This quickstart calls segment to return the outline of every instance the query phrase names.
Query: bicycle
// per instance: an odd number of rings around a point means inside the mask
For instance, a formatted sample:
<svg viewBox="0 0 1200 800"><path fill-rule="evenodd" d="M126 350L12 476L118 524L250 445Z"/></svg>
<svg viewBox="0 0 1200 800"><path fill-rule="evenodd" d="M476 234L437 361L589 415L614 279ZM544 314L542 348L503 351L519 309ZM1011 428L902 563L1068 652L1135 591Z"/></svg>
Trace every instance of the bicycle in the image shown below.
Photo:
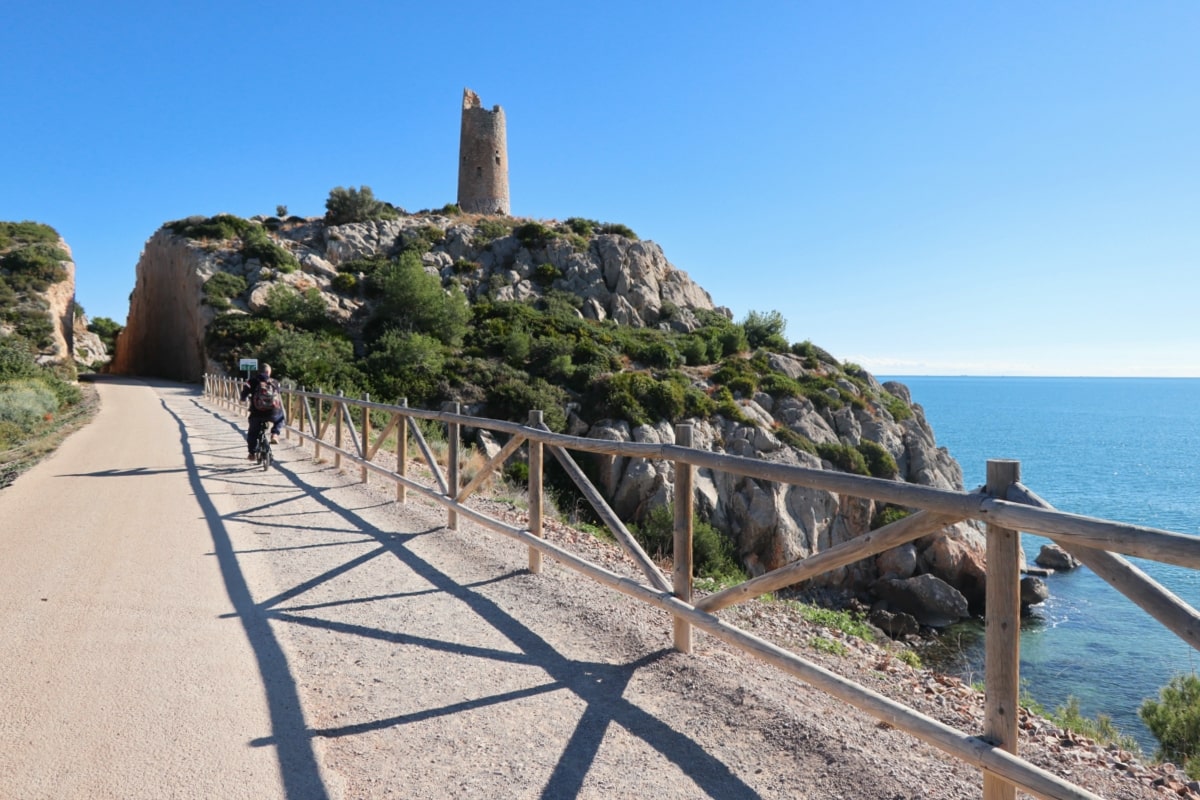
<svg viewBox="0 0 1200 800"><path fill-rule="evenodd" d="M270 466L272 461L271 442L271 424L264 424L260 432L257 444L256 453L256 463L261 465L265 472Z"/></svg>

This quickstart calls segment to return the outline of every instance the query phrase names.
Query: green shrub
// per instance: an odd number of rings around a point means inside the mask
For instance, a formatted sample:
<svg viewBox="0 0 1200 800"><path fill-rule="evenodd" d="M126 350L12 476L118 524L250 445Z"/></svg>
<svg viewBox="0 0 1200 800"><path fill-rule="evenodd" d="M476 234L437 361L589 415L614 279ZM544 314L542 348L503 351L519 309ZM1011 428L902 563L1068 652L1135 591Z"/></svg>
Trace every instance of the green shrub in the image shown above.
<svg viewBox="0 0 1200 800"><path fill-rule="evenodd" d="M273 375L278 378L286 378L298 385L315 388L322 387L332 391L340 390L351 396L357 396L368 387L360 369L355 365L353 343L340 331L321 330L317 331L282 329L265 320L257 320L266 323L270 331L261 345L242 353L273 365Z"/></svg>
<svg viewBox="0 0 1200 800"><path fill-rule="evenodd" d="M11 251L0 258L0 267L9 273L9 284L18 291L31 291L42 292L52 284L65 280L69 276L63 263L70 261L70 255L57 246L39 243Z"/></svg>
<svg viewBox="0 0 1200 800"><path fill-rule="evenodd" d="M452 203L448 203L439 210L439 213L445 216L458 216L462 214L461 208L458 204Z"/></svg>
<svg viewBox="0 0 1200 800"><path fill-rule="evenodd" d="M709 523L693 518L693 567L695 575L719 580L744 579L744 572L736 560L732 542ZM674 505L670 504L653 508L645 515L640 524L631 526L631 531L648 555L657 558L664 558L673 556L674 534Z"/></svg>
<svg viewBox="0 0 1200 800"><path fill-rule="evenodd" d="M824 443L817 445L818 455L823 459L830 462L836 470L865 476L871 474L863 454L857 449L845 444Z"/></svg>
<svg viewBox="0 0 1200 800"><path fill-rule="evenodd" d="M716 403L709 395L695 387L689 386L684 389L684 399L685 405L684 416L689 417L707 418L716 412Z"/></svg>
<svg viewBox="0 0 1200 800"><path fill-rule="evenodd" d="M1139 716L1159 742L1160 747L1156 754L1157 758L1183 764L1188 775L1194 780L1200 780L1200 679L1194 674L1176 675L1159 691L1159 700L1147 699L1139 709Z"/></svg>
<svg viewBox="0 0 1200 800"><path fill-rule="evenodd" d="M599 233L604 234L609 234L621 236L632 240L637 241L638 237L636 233L626 225L618 223L605 223L599 227Z"/></svg>
<svg viewBox="0 0 1200 800"><path fill-rule="evenodd" d="M585 413L595 418L623 419L634 425L650 424L660 420L677 422L690 413L703 409L713 409L712 401L698 392L689 394L687 386L669 378L662 380L642 371L624 371L597 377L584 394Z"/></svg>
<svg viewBox="0 0 1200 800"><path fill-rule="evenodd" d="M869 474L875 477L889 479L895 478L899 471L895 460L885 448L876 442L864 439L857 446L865 461Z"/></svg>
<svg viewBox="0 0 1200 800"><path fill-rule="evenodd" d="M6 248L13 244L22 244L26 245L40 243L57 244L60 236L55 229L42 223L28 221L20 222L0 222L0 249Z"/></svg>
<svg viewBox="0 0 1200 800"><path fill-rule="evenodd" d="M7 321L13 326L15 334L39 349L46 349L54 344L54 324L43 302L32 305L24 305L9 309L4 315Z"/></svg>
<svg viewBox="0 0 1200 800"><path fill-rule="evenodd" d="M528 420L530 410L542 410L544 423L552 430L560 432L566 429L566 412L567 396L563 389L538 377L530 378L517 375L509 379L500 381L494 385L488 397L488 409L504 419L522 422Z"/></svg>
<svg viewBox="0 0 1200 800"><path fill-rule="evenodd" d="M661 332L654 330L648 330L642 329L637 335L627 339L626 352L631 359L647 367L667 369L673 369L677 367L683 362L683 358L671 340Z"/></svg>
<svg viewBox="0 0 1200 800"><path fill-rule="evenodd" d="M225 313L216 317L208 327L205 340L207 350L215 360L224 365L231 374L236 374L238 361L242 358L259 358L259 350L277 330L275 324L270 320L238 313Z"/></svg>
<svg viewBox="0 0 1200 800"><path fill-rule="evenodd" d="M241 295L247 288L247 280L240 275L219 271L213 274L205 283L203 287L204 298L208 304L218 309L229 309L231 300Z"/></svg>
<svg viewBox="0 0 1200 800"><path fill-rule="evenodd" d="M804 396L818 409L841 409L845 404L842 398L842 393L831 379L825 376L807 375L798 380Z"/></svg>
<svg viewBox="0 0 1200 800"><path fill-rule="evenodd" d="M358 282L358 278L353 274L344 272L340 272L331 280L331 285L334 290L344 294L351 294L357 292Z"/></svg>
<svg viewBox="0 0 1200 800"><path fill-rule="evenodd" d="M285 284L276 284L268 290L265 306L260 313L267 318L304 329L315 330L324 326L328 320L327 309L321 292L314 287L302 293Z"/></svg>
<svg viewBox="0 0 1200 800"><path fill-rule="evenodd" d="M572 217L565 220L565 224L573 234L583 237L590 237L600 225L597 221L578 217Z"/></svg>
<svg viewBox="0 0 1200 800"><path fill-rule="evenodd" d="M682 419L687 411L687 406L683 386L673 380L657 380L653 384L643 402L648 412L656 420L666 420L674 423Z"/></svg>
<svg viewBox="0 0 1200 800"><path fill-rule="evenodd" d="M293 272L299 268L299 263L292 253L272 240L265 228L256 225L250 227L243 232L241 254L246 260L257 259L263 267L285 273Z"/></svg>
<svg viewBox="0 0 1200 800"><path fill-rule="evenodd" d="M762 376L759 385L759 389L777 399L789 397L798 397L803 395L803 389L797 381L781 373L771 372Z"/></svg>
<svg viewBox="0 0 1200 800"><path fill-rule="evenodd" d="M523 487L528 485L530 471L528 463L523 461L513 461L506 464L503 471L504 477L506 481L514 485Z"/></svg>
<svg viewBox="0 0 1200 800"><path fill-rule="evenodd" d="M891 415L895 421L899 422L912 418L913 414L911 408L903 399L885 391L880 398L882 403L886 409Z"/></svg>
<svg viewBox="0 0 1200 800"><path fill-rule="evenodd" d="M326 209L325 221L329 225L338 225L376 220L395 219L399 217L399 210L387 203L377 199L369 186L362 185L359 189L338 187L331 190L325 205Z"/></svg>
<svg viewBox="0 0 1200 800"><path fill-rule="evenodd" d="M23 432L30 433L52 416L60 408L60 402L55 392L46 382L33 378L28 378L10 381L0 384L0 423L9 422Z"/></svg>
<svg viewBox="0 0 1200 800"><path fill-rule="evenodd" d="M708 341L704 337L693 334L688 334L681 339L679 347L680 354L688 366L697 366L713 363L709 353Z"/></svg>
<svg viewBox="0 0 1200 800"><path fill-rule="evenodd" d="M786 327L786 322L780 312L776 311L764 312L750 311L745 319L741 324L746 333L746 337L749 347L753 349L764 348L777 352L785 352L789 349L786 341L783 337L783 333Z"/></svg>
<svg viewBox="0 0 1200 800"><path fill-rule="evenodd" d="M436 338L420 332L397 330L387 330L373 345L364 362L365 369L371 380L374 395L384 400L408 398L411 404L419 407L433 398L445 364L445 352L442 343Z"/></svg>
<svg viewBox="0 0 1200 800"><path fill-rule="evenodd" d="M870 524L871 530L878 529L907 517L912 513L908 510L888 503L877 509Z"/></svg>
<svg viewBox="0 0 1200 800"><path fill-rule="evenodd" d="M777 438L783 443L795 448L817 456L817 448L814 442L787 427L779 426L773 431Z"/></svg>
<svg viewBox="0 0 1200 800"><path fill-rule="evenodd" d="M756 380L754 376L740 376L729 381L726 386L730 391L745 398L749 398L756 392L757 388Z"/></svg>
<svg viewBox="0 0 1200 800"><path fill-rule="evenodd" d="M657 506L649 511L639 524L630 525L630 531L646 553L652 558L661 559L669 557L673 554L674 532L674 515L673 506ZM697 560L693 551L693 561Z"/></svg>
<svg viewBox="0 0 1200 800"><path fill-rule="evenodd" d="M757 380L757 376L753 367L748 360L735 356L730 356L723 359L716 370L711 374L711 379L714 383L725 386L739 379L746 379L752 382Z"/></svg>
<svg viewBox="0 0 1200 800"><path fill-rule="evenodd" d="M106 317L98 317L90 321L88 328L89 331L97 335L105 345L110 355L114 352L118 334L123 330L123 326L111 319Z"/></svg>
<svg viewBox="0 0 1200 800"><path fill-rule="evenodd" d="M368 278L374 275L381 269L395 262L385 256L379 255L371 257L346 261L337 266L338 273L356 275L361 274Z"/></svg>
<svg viewBox="0 0 1200 800"><path fill-rule="evenodd" d="M197 240L226 240L238 238L254 225L249 221L231 214L221 214L209 218L195 216L167 223L164 227L169 228L174 234Z"/></svg>
<svg viewBox="0 0 1200 800"><path fill-rule="evenodd" d="M543 263L534 270L532 277L535 282L543 286L551 284L559 278L561 278L563 273L557 267L550 263Z"/></svg>
<svg viewBox="0 0 1200 800"><path fill-rule="evenodd" d="M729 397L715 398L716 406L715 412L729 420L745 424L754 424L746 413L742 411L741 407L730 395Z"/></svg>
<svg viewBox="0 0 1200 800"><path fill-rule="evenodd" d="M557 233L539 222L532 221L513 228L512 232L522 245L531 250L537 248L543 247L559 235Z"/></svg>
<svg viewBox="0 0 1200 800"><path fill-rule="evenodd" d="M594 338L582 338L576 340L571 353L573 363L580 366L593 366L602 371L612 371L618 369L621 365L619 357L611 348Z"/></svg>
<svg viewBox="0 0 1200 800"><path fill-rule="evenodd" d="M515 367L524 366L529 359L533 348L532 336L526 331L521 329L512 329L504 341L502 354L506 362Z"/></svg>
<svg viewBox="0 0 1200 800"><path fill-rule="evenodd" d="M512 233L513 229L511 221L495 219L481 219L475 226L476 233L480 239L490 241L506 237Z"/></svg>
<svg viewBox="0 0 1200 800"><path fill-rule="evenodd" d="M23 378L32 377L39 374L42 369L36 364L34 351L25 340L10 336L0 336L0 382Z"/></svg>
<svg viewBox="0 0 1200 800"><path fill-rule="evenodd" d="M366 334L368 340L373 340L388 329L431 335L446 346L456 347L463 341L471 315L471 309L461 289L444 290L439 277L425 272L419 256L410 251L403 254L395 261L382 266L371 279L380 296Z"/></svg>
<svg viewBox="0 0 1200 800"><path fill-rule="evenodd" d="M414 229L403 231L393 252L397 256L404 252L411 251L419 255L427 253L439 242L445 239L445 231L433 225L424 225Z"/></svg>

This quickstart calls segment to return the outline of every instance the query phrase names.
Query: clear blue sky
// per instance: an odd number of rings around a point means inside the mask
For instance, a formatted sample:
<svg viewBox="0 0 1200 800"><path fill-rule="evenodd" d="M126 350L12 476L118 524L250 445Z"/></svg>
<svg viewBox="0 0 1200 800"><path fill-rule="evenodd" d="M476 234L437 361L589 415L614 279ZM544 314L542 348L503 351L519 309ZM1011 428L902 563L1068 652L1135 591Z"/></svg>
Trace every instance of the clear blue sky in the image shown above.
<svg viewBox="0 0 1200 800"><path fill-rule="evenodd" d="M65 236L77 259L77 297L89 314L124 321L141 246L164 222L195 214L270 214L282 203L294 214L319 215L333 186L370 186L377 196L412 211L455 201L460 102L464 86L507 112L512 213L546 220L578 216L628 224L742 319L749 310L782 312L790 341L808 340L877 374L1200 375L1200 2L759 2L451 3L69 2L7 3L0 28L0 152L4 153L0 219L45 221Z"/></svg>

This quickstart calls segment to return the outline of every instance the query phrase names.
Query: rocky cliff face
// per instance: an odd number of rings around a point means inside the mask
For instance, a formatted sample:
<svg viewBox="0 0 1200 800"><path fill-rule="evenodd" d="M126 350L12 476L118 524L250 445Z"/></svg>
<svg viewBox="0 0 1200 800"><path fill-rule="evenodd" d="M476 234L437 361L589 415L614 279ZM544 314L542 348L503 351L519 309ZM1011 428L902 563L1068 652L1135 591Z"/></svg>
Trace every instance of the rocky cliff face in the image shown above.
<svg viewBox="0 0 1200 800"><path fill-rule="evenodd" d="M86 316L81 315L74 317L73 334L74 356L77 363L87 367L104 366L110 357L106 345L98 335L88 330L88 321Z"/></svg>
<svg viewBox="0 0 1200 800"><path fill-rule="evenodd" d="M15 291L5 284L0 305L0 336L21 335L35 348L37 362L41 364L72 363L75 323L75 266L70 246L50 228L32 223L20 223L40 228L50 239L39 239L37 244L18 241L0 250L0 257L26 247L36 248L51 244L56 256L65 255L63 259L57 261L56 277L60 279L47 283L48 276L44 275L40 279L29 280L25 274L19 283L15 275L7 279L18 287ZM7 270L0 269L0 275L7 274Z"/></svg>
<svg viewBox="0 0 1200 800"><path fill-rule="evenodd" d="M71 260L62 263L67 275L66 280L50 285L44 295L49 306L48 313L53 322L53 346L39 356L39 361L46 363L69 362L73 359L75 285L75 265L71 251L66 242L60 238L57 246L71 256Z"/></svg>
<svg viewBox="0 0 1200 800"><path fill-rule="evenodd" d="M857 445L866 440L881 444L896 461L899 480L946 489L962 490L961 468L944 448L939 448L919 406L911 406L913 416L900 422L872 397L853 386L863 403L833 412L815 407L810 400L791 398L778 402L763 393L739 402L750 423L715 417L694 425L694 445L700 449L813 468L833 469L833 465L810 453L784 443L776 432L789 429L814 441ZM696 476L697 508L701 516L734 536L741 559L753 576L767 572L867 533L881 508L872 501L701 469ZM944 624L982 610L986 586L984 536L974 523L961 523L907 545L820 576L807 585L878 601L882 587L895 599L889 604L923 622ZM622 518L634 519L649 508L673 501L673 465L669 462L608 458L601 472L604 489ZM635 427L606 420L588 426L581 421L572 433L616 441L674 443L674 428L668 424ZM938 599L924 596L917 576L934 576L946 589ZM890 381L885 387L867 375L870 386L910 400L905 386ZM797 358L775 355L799 375L805 369Z"/></svg>
<svg viewBox="0 0 1200 800"><path fill-rule="evenodd" d="M204 348L204 331L214 315L212 309L202 303L204 282L223 266L221 253L211 252L162 228L146 243L136 269L136 283L125 328L120 335L116 356L110 368L116 374L149 375L187 381L197 381L209 367Z"/></svg>
<svg viewBox="0 0 1200 800"><path fill-rule="evenodd" d="M216 313L205 301L204 283L220 270L246 279L247 290L232 300L235 312L261 309L274 285L320 290L330 315L348 322L366 301L331 289L339 267L355 260L387 255L434 228L440 236L422 258L427 271L461 287L469 299L532 300L551 287L581 297L583 317L635 326L668 326L685 332L698 326L695 311L716 309L708 293L668 262L658 245L617 235L596 236L584 247L566 237L531 242L517 235L484 236L478 219L425 215L330 227L317 220L265 220L276 242L296 257L301 269L285 273L242 255L232 242L198 242L162 229L149 240L137 267L137 282L125 331L121 337L114 371L197 380L205 370L220 371L205 357L204 332ZM858 398L854 404L816 404L802 397L776 400L766 393L739 399L743 422L717 417L697 421L695 447L829 470L834 465L786 441L791 434L818 445L876 443L896 461L899 480L950 489L962 489L961 469L945 449L938 447L930 427L902 384L881 385L865 371L838 386ZM700 514L733 537L742 560L754 575L768 571L868 532L879 509L870 501L727 475L701 472L696 483ZM963 524L821 577L810 585L854 595L885 610L909 612L925 620L953 620L982 607L985 577L983 535L970 524ZM636 519L649 508L672 501L673 479L671 464L611 458L600 467L602 488L622 518ZM660 442L674 440L670 424L635 426L613 420L585 420L571 414L571 434L614 440ZM774 354L770 367L797 380L823 369L795 356ZM882 400L899 398L910 412L897 419ZM548 266L555 277L549 285L539 273Z"/></svg>

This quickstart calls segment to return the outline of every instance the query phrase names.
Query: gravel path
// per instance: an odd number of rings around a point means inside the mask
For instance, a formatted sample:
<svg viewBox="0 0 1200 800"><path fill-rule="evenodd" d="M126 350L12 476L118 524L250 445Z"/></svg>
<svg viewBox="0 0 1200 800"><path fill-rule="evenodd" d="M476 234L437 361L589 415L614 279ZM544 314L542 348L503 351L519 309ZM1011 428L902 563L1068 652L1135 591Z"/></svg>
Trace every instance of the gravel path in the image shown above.
<svg viewBox="0 0 1200 800"><path fill-rule="evenodd" d="M223 619L240 619L242 638L229 647L261 690L258 699L232 694L215 681L188 702L219 708L262 705L268 720L252 735L222 728L223 746L242 758L272 754L280 766L277 794L215 793L209 797L364 798L976 798L982 795L978 771L698 632L692 656L673 652L669 616L599 585L548 559L540 576L527 573L525 547L465 521L449 531L444 509L415 497L398 507L391 484L358 484L358 470L346 474L286 440L277 449L278 467L264 473L245 463L241 417L205 403L191 387L157 386L161 414L173 422L178 479L194 496L162 495L203 522L205 543L226 597ZM880 647L814 628L777 603L726 610L721 617L964 730L979 730L983 700L967 686L907 667ZM1161 798L1189 794L1173 770L1153 770L1030 719L1021 753L1107 798ZM615 572L634 573L615 547L556 524L547 537ZM164 622L157 634L171 643L181 664L197 658L196 620ZM80 797L187 797L183 773L160 786L160 794L87 794ZM813 637L834 637L847 653L835 656L810 647ZM128 578L148 586L163 578L151 570ZM490 514L517 516L517 509L493 500Z"/></svg>

